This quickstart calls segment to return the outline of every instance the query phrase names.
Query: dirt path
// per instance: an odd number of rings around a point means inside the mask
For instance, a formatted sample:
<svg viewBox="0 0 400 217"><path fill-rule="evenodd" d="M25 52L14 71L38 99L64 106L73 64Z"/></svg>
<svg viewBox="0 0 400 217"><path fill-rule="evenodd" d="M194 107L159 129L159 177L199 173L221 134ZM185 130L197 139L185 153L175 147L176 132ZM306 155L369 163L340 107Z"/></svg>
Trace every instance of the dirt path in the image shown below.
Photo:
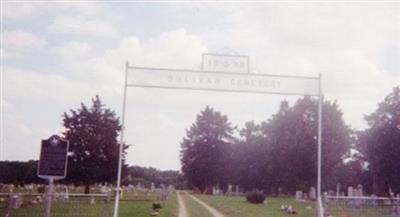
<svg viewBox="0 0 400 217"><path fill-rule="evenodd" d="M188 192L184 192L188 195L194 200L200 204L205 208L215 217L225 217L224 215L212 207L202 201L196 197L187 193ZM181 217L180 215L179 217Z"/></svg>
<svg viewBox="0 0 400 217"><path fill-rule="evenodd" d="M188 214L185 204L181 196L180 197L180 192L177 191L177 197L179 210L178 217L189 217Z"/></svg>

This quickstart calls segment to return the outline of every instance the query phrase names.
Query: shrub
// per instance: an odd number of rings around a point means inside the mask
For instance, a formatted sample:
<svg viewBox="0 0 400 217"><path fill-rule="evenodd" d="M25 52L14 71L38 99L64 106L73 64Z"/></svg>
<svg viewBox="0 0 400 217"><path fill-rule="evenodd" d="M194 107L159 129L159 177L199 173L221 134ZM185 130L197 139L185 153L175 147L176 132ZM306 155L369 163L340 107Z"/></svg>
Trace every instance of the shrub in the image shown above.
<svg viewBox="0 0 400 217"><path fill-rule="evenodd" d="M265 198L265 196L263 192L261 191L255 190L257 191L252 191L246 194L246 198L248 202L256 204L260 204L264 202Z"/></svg>
<svg viewBox="0 0 400 217"><path fill-rule="evenodd" d="M153 210L157 210L162 208L162 205L160 203L154 202L152 206L153 208Z"/></svg>

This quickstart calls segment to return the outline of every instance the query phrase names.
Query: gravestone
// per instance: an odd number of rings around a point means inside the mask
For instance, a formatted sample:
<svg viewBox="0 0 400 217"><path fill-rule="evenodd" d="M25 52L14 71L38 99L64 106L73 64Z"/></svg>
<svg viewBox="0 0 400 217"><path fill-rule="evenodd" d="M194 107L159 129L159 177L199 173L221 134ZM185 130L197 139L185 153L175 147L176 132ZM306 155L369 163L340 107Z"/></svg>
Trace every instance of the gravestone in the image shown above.
<svg viewBox="0 0 400 217"><path fill-rule="evenodd" d="M109 190L106 185L102 185L100 189L100 192L104 194L105 194L109 192Z"/></svg>
<svg viewBox="0 0 400 217"><path fill-rule="evenodd" d="M150 192L154 192L155 189L155 185L152 181L151 186Z"/></svg>
<svg viewBox="0 0 400 217"><path fill-rule="evenodd" d="M146 197L147 200L150 195L150 189L146 188L145 188L144 192Z"/></svg>
<svg viewBox="0 0 400 217"><path fill-rule="evenodd" d="M68 186L64 186L64 190L65 194L64 195L64 199L68 200L69 199L69 195Z"/></svg>
<svg viewBox="0 0 400 217"><path fill-rule="evenodd" d="M237 184L235 187L235 196L239 196L239 187Z"/></svg>
<svg viewBox="0 0 400 217"><path fill-rule="evenodd" d="M354 195L353 187L351 186L349 186L347 190L347 196L349 197L353 197Z"/></svg>
<svg viewBox="0 0 400 217"><path fill-rule="evenodd" d="M309 193L309 198L312 200L316 200L316 191L315 187L311 187Z"/></svg>
<svg viewBox="0 0 400 217"><path fill-rule="evenodd" d="M90 204L93 205L95 204L95 197L92 196L90 199Z"/></svg>
<svg viewBox="0 0 400 217"><path fill-rule="evenodd" d="M14 209L20 208L23 202L22 197L19 195L12 195L11 197L10 195L9 202L9 208Z"/></svg>
<svg viewBox="0 0 400 217"><path fill-rule="evenodd" d="M168 191L164 184L161 184L161 188L159 197L161 202L165 202L167 199L168 195Z"/></svg>
<svg viewBox="0 0 400 217"><path fill-rule="evenodd" d="M295 198L296 201L300 201L303 200L303 192L301 191L296 191Z"/></svg>
<svg viewBox="0 0 400 217"><path fill-rule="evenodd" d="M232 190L233 186L230 184L229 183L227 193L225 193L229 196L233 195L232 194Z"/></svg>
<svg viewBox="0 0 400 217"><path fill-rule="evenodd" d="M216 195L217 194L217 190L215 186L213 186L212 191L212 195Z"/></svg>
<svg viewBox="0 0 400 217"><path fill-rule="evenodd" d="M129 192L133 192L134 186L131 184L128 185Z"/></svg>
<svg viewBox="0 0 400 217"><path fill-rule="evenodd" d="M363 196L363 187L360 183L357 187L356 196L361 197Z"/></svg>

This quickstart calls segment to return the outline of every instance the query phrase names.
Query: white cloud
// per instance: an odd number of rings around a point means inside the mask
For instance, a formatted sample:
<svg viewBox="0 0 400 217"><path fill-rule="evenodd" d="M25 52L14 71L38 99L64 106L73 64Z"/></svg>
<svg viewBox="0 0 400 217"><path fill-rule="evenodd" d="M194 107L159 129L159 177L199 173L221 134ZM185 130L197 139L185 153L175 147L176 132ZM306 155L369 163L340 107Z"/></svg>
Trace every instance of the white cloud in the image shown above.
<svg viewBox="0 0 400 217"><path fill-rule="evenodd" d="M201 53L208 51L201 39L183 29L179 29L173 31L165 32L156 37L144 40L140 40L137 36L128 36L122 39L117 48L107 49L104 54L93 55L89 57L72 59L70 61L66 60L70 71L74 73L74 77L98 83L111 90L116 89L120 90L123 83L125 67L126 61L130 61L130 65L149 67L153 66L164 67L198 69L200 67ZM71 54L72 57L75 50L90 50L90 44L74 43L69 43L61 49L56 49L58 52Z"/></svg>
<svg viewBox="0 0 400 217"><path fill-rule="evenodd" d="M96 94L100 95L104 103L115 108L114 98L120 99L119 93L111 93L100 85L86 81L70 79L58 73L51 74L43 71L35 71L23 70L6 66L4 69L2 90L4 95L2 99L4 119L3 120L4 137L1 144L2 157L9 160L36 159L38 158L40 140L47 137L52 134L58 134L63 131L62 124L62 114L70 109L75 109L79 107L81 102L90 103L90 101Z"/></svg>
<svg viewBox="0 0 400 217"><path fill-rule="evenodd" d="M39 102L43 101L57 103L79 101L86 96L89 97L94 95L95 91L91 90L89 84L81 81L71 80L61 75L55 74L51 74L44 72L23 70L12 67L4 67L3 72L4 85L3 88L4 95L7 101L12 104L21 104L17 102Z"/></svg>
<svg viewBox="0 0 400 217"><path fill-rule="evenodd" d="M5 31L2 33L3 41L3 48L9 50L16 50L21 51L26 49L39 48L43 47L47 43L45 39L28 32L21 30L14 30L12 31Z"/></svg>
<svg viewBox="0 0 400 217"><path fill-rule="evenodd" d="M98 7L96 2L92 1L71 1L53 0L55 1L41 2L20 2L4 1L2 11L3 12L2 16L6 21L11 20L25 20L34 18L34 17L46 14L57 14L61 13L70 12L76 13L81 15L90 16L96 14L98 11Z"/></svg>
<svg viewBox="0 0 400 217"><path fill-rule="evenodd" d="M53 22L49 27L49 31L59 33L66 33L79 34L88 35L96 37L104 37L104 38L117 36L119 33L117 29L110 23L104 20L96 18L90 18L83 16L70 16L60 15L55 18Z"/></svg>
<svg viewBox="0 0 400 217"><path fill-rule="evenodd" d="M58 47L53 49L53 53L60 55L65 58L70 59L77 59L88 58L90 55L92 51L92 47L87 43L75 41L73 41L67 43L61 47Z"/></svg>
<svg viewBox="0 0 400 217"><path fill-rule="evenodd" d="M107 51L106 58L111 60L116 63L120 64L121 62L128 61L133 65L150 67L152 66L176 68L199 68L201 58L201 54L207 51L207 49L200 37L189 33L184 29L178 29L171 31L162 33L157 37L141 41L135 37L127 37L121 40L119 47L113 50L111 49Z"/></svg>
<svg viewBox="0 0 400 217"><path fill-rule="evenodd" d="M317 75L321 72L323 76L323 89L327 97L332 100L337 99L347 123L359 129L365 128L366 124L363 120L363 115L372 112L376 107L376 103L383 99L386 94L390 93L392 87L400 84L400 72L394 72L398 65L388 58L394 58L399 48L400 20L400 8L381 5L381 7L366 7L362 5L349 7L341 6L330 7L316 4L311 6L297 7L274 6L244 7L240 8L230 7L224 7L219 11L221 15L215 25L211 25L209 30L200 34L211 50L218 50L229 47L249 55L252 69L261 73L274 74ZM214 28L223 24L223 28Z"/></svg>

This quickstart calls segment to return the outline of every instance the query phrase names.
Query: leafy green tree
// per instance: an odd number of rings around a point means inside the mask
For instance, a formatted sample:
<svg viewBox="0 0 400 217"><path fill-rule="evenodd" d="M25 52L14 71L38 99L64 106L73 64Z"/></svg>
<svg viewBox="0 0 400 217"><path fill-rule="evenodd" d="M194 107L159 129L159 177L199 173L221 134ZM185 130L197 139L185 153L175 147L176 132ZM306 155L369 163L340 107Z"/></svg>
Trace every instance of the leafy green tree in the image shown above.
<svg viewBox="0 0 400 217"><path fill-rule="evenodd" d="M269 159L268 144L266 144L262 133L260 125L254 123L254 121L245 123L245 128L239 131L240 135L239 141L233 145L234 154L230 164L231 166L231 174L235 177L231 178L233 184L238 184L246 191L250 191L258 189L264 189L269 184L270 178L267 166L267 159Z"/></svg>
<svg viewBox="0 0 400 217"><path fill-rule="evenodd" d="M139 183L143 184L147 187L151 187L151 183L154 183L156 187L160 186L161 184L168 185L173 185L177 188L182 189L184 188L184 181L182 177L182 174L178 171L169 170L163 171L150 167L149 168L138 166L129 166L127 169L127 174L123 182L126 185L131 184L135 185Z"/></svg>
<svg viewBox="0 0 400 217"><path fill-rule="evenodd" d="M35 161L31 160L26 162L20 161L0 161L0 183L11 184L18 186L31 183L42 183L45 181L44 180L37 177L37 169L38 161Z"/></svg>
<svg viewBox="0 0 400 217"><path fill-rule="evenodd" d="M231 145L233 141L233 128L228 120L227 116L223 115L212 108L208 106L197 116L196 121L187 131L186 136L181 143L181 159L182 169L184 176L191 187L197 187L202 191L206 190L210 192L213 186L218 184L222 187L227 185L229 174L229 162L231 161L232 151Z"/></svg>
<svg viewBox="0 0 400 217"><path fill-rule="evenodd" d="M117 138L121 128L119 121L114 112L107 108L101 103L100 99L97 95L92 101L92 105L89 108L82 103L80 108L75 110L71 110L63 115L63 124L65 128L64 136L70 143L69 149L72 154L68 162L68 173L67 178L73 182L85 185L85 193L89 193L91 184L102 182L113 182L116 180L118 160L119 146Z"/></svg>
<svg viewBox="0 0 400 217"><path fill-rule="evenodd" d="M400 162L399 158L400 154L400 86L393 87L393 91L384 98L383 102L379 103L376 111L364 117L370 127L364 131L360 132L359 136L358 147L365 159L369 164L368 168L372 174L373 184L373 193L379 195L384 195L388 193L391 188L395 193L400 193Z"/></svg>
<svg viewBox="0 0 400 217"><path fill-rule="evenodd" d="M312 186L316 186L317 168L317 153L318 101L310 97L305 97L298 100L291 108L287 102L282 103L278 112L270 119L262 125L264 133L265 143L268 153L263 161L269 167L268 171L270 182L275 193L279 187L291 194L298 189L306 191ZM335 189L336 183L341 182L340 177L336 173L343 165L343 158L348 152L352 142L351 137L352 130L344 123L341 112L336 102L323 101L322 126L322 161L323 183L325 189Z"/></svg>

